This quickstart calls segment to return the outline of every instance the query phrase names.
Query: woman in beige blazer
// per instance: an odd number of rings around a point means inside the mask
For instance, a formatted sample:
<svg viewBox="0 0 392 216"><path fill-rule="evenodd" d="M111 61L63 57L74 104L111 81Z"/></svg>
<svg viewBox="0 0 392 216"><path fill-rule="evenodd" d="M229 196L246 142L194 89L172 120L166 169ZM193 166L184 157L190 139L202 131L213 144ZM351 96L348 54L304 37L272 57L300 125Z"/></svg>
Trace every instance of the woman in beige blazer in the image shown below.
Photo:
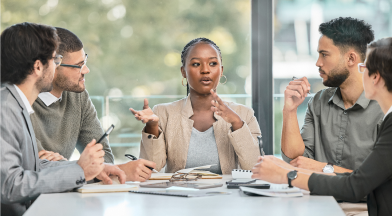
<svg viewBox="0 0 392 216"><path fill-rule="evenodd" d="M187 163L188 155L192 154L194 160L195 152L188 151L191 142L193 149L197 148L201 142L192 142L194 130L200 133L212 130L214 139L210 140L217 152L217 160L223 174L230 174L232 169L240 168L250 170L260 156L257 138L261 134L257 120L252 109L236 103L222 101L216 93L216 89L223 74L223 68L221 54L218 46L210 40L205 38L198 38L191 41L185 46L181 56L182 64L181 71L183 78L187 80L187 84L188 96L180 100L170 103L156 105L153 109L149 108L147 98L142 111L137 111L130 109L137 119L146 124L142 132L140 157L155 162L157 171L161 169L166 165L166 172L172 173L185 168ZM208 165L204 160L210 159L199 153L198 158L199 165ZM206 152L208 156L212 152ZM204 152L201 148L199 152Z"/></svg>

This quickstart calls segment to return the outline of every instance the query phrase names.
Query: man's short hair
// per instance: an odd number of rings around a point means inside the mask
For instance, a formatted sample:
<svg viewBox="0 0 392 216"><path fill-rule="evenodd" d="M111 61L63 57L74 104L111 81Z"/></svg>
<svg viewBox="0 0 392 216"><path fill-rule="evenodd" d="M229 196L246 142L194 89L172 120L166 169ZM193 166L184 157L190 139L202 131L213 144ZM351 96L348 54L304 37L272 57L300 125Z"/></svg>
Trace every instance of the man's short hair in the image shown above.
<svg viewBox="0 0 392 216"><path fill-rule="evenodd" d="M1 35L1 83L21 84L33 70L35 61L40 60L45 66L52 57L58 46L58 38L55 27L39 24L25 22L10 26L3 31Z"/></svg>
<svg viewBox="0 0 392 216"><path fill-rule="evenodd" d="M319 27L319 32L323 35L333 40L334 45L338 47L341 51L346 52L348 48L354 48L360 55L362 61L366 58L366 54L367 44L374 40L374 33L370 25L361 20L349 17L339 17L328 22L322 23Z"/></svg>
<svg viewBox="0 0 392 216"><path fill-rule="evenodd" d="M392 36L387 38L383 38L371 43L368 47L369 51L370 51L366 61L366 66L369 72L369 77L373 74L378 72L385 82L388 91L392 93Z"/></svg>
<svg viewBox="0 0 392 216"><path fill-rule="evenodd" d="M56 26L57 33L60 39L60 44L58 49L57 52L58 53L64 56L68 53L70 53L78 51L82 49L83 48L83 44L82 42L75 34L68 30L63 28L57 27Z"/></svg>

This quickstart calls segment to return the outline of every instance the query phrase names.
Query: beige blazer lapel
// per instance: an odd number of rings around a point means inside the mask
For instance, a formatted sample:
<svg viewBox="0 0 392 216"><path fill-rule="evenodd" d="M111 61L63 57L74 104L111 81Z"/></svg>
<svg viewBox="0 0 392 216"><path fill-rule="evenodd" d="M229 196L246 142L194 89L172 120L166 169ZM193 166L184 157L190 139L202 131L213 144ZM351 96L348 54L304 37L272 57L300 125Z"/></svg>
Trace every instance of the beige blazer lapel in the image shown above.
<svg viewBox="0 0 392 216"><path fill-rule="evenodd" d="M217 144L218 154L222 172L226 173L230 172L231 167L235 166L235 161L230 160L233 156L237 157L234 151L234 148L232 147L228 138L228 132L230 129L231 125L224 120L223 118L218 115L214 113L214 116L217 120L213 125L216 144Z"/></svg>
<svg viewBox="0 0 392 216"><path fill-rule="evenodd" d="M190 117L194 115L193 111L190 96L188 96L184 102L183 105L181 113L181 124L183 128L182 131L182 137L179 138L180 145L178 145L179 148L177 157L180 158L179 169L184 169L186 165L187 158L189 145L193 126L194 122Z"/></svg>

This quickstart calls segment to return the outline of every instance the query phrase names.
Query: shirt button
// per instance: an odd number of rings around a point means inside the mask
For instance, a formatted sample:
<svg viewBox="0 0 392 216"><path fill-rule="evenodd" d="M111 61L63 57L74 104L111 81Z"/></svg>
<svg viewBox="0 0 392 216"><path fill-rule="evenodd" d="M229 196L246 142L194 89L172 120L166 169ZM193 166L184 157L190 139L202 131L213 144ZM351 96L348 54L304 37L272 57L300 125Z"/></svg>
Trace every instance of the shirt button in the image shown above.
<svg viewBox="0 0 392 216"><path fill-rule="evenodd" d="M343 134L342 136L341 134L340 139L343 140L344 138Z"/></svg>
<svg viewBox="0 0 392 216"><path fill-rule="evenodd" d="M148 135L148 139L151 139L152 137L152 135Z"/></svg>
<svg viewBox="0 0 392 216"><path fill-rule="evenodd" d="M348 113L345 111L342 113L346 115Z"/></svg>

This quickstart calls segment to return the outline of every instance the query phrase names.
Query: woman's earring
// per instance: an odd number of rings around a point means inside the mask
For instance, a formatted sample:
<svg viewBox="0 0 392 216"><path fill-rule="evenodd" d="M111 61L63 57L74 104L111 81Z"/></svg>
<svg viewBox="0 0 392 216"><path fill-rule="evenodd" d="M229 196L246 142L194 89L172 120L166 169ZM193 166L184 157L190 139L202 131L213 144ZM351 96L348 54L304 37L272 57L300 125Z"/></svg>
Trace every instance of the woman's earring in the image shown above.
<svg viewBox="0 0 392 216"><path fill-rule="evenodd" d="M181 83L182 83L183 86L186 87L188 83L186 79L186 84L184 85L183 81L185 81L183 80L187 78L183 78Z"/></svg>
<svg viewBox="0 0 392 216"><path fill-rule="evenodd" d="M221 75L225 77L226 81L223 83L219 83L223 85L226 83L227 83L227 77L225 75Z"/></svg>

